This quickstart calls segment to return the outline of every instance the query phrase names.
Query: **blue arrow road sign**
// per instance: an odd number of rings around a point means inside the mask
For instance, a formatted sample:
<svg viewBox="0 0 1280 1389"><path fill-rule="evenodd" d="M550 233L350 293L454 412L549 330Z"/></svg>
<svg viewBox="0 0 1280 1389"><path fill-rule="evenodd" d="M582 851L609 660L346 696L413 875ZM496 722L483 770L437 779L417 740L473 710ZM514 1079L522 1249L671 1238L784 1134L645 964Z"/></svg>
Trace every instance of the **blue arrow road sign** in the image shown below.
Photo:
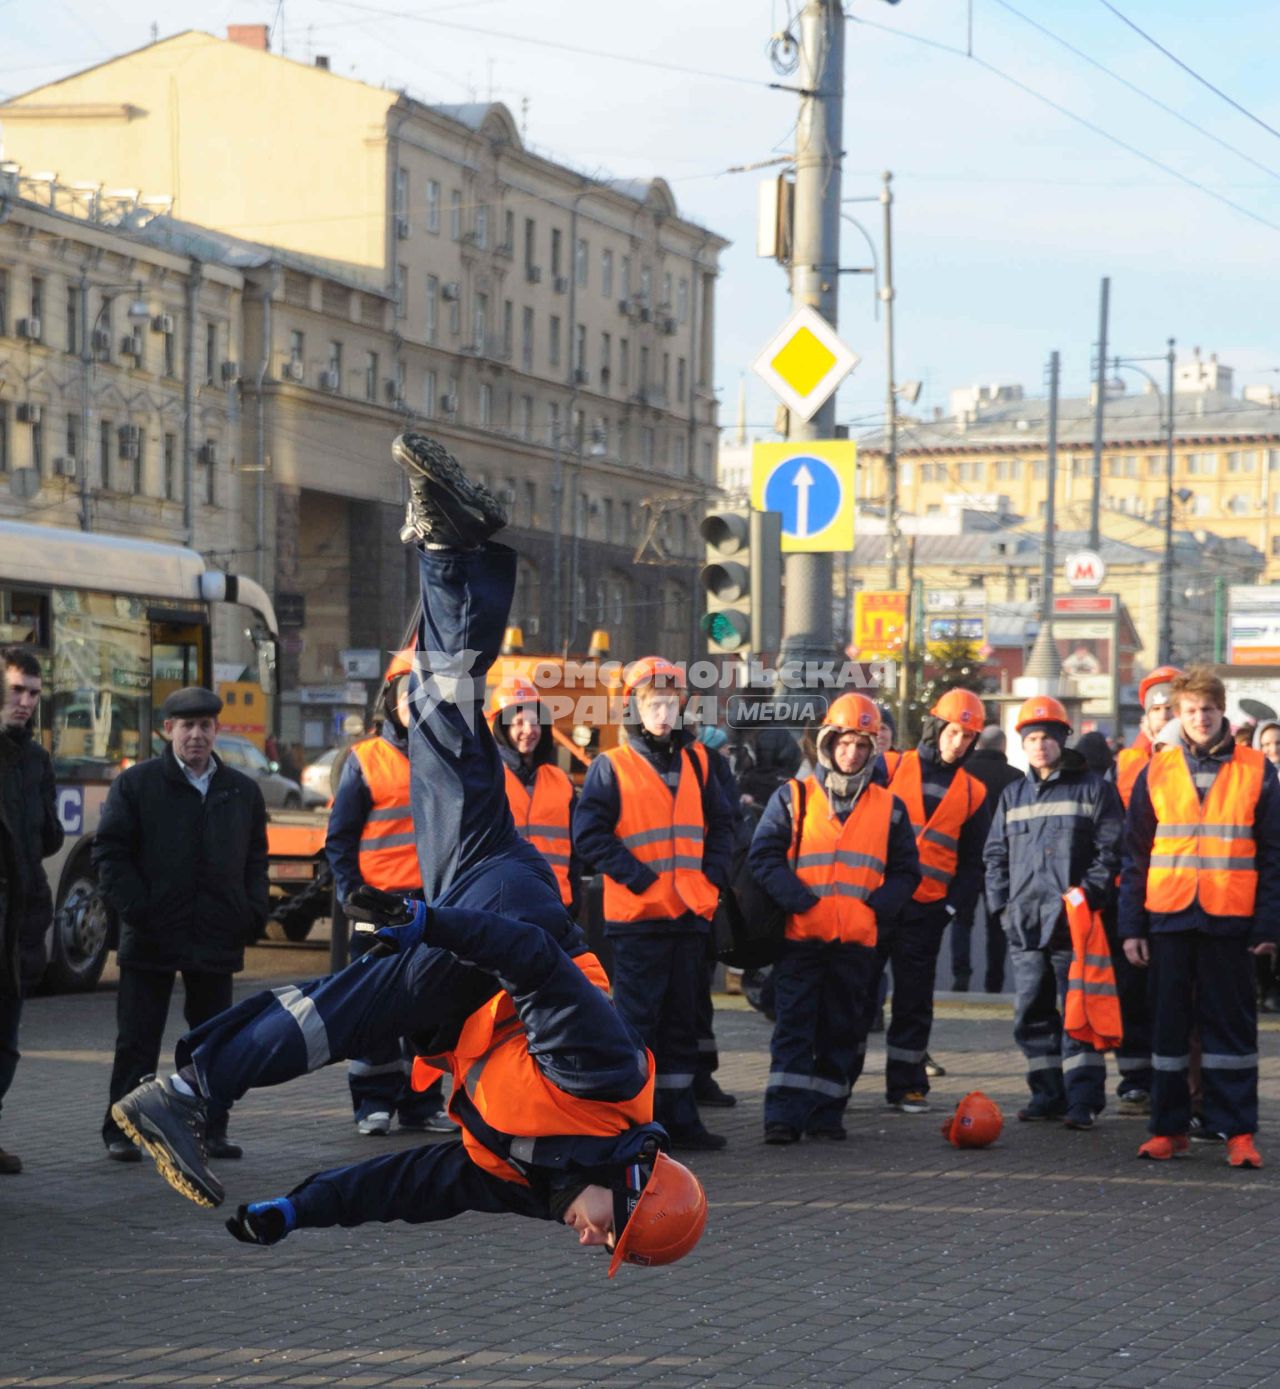
<svg viewBox="0 0 1280 1389"><path fill-rule="evenodd" d="M840 509L842 497L842 485L837 473L824 459L799 453L783 461L768 479L765 489L765 509L782 513L782 529L785 535L804 540L823 531L834 521Z"/></svg>

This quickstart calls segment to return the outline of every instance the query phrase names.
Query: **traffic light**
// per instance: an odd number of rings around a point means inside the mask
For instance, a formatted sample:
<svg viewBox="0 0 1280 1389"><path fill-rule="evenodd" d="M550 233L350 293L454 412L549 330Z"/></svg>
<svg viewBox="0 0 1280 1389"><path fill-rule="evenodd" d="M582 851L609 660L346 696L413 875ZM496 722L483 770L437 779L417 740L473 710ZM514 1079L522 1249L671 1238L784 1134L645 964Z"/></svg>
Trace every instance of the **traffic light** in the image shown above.
<svg viewBox="0 0 1280 1389"><path fill-rule="evenodd" d="M711 653L776 652L781 642L781 513L735 510L709 513L699 525L706 547L706 562L700 574L708 608L700 623Z"/></svg>

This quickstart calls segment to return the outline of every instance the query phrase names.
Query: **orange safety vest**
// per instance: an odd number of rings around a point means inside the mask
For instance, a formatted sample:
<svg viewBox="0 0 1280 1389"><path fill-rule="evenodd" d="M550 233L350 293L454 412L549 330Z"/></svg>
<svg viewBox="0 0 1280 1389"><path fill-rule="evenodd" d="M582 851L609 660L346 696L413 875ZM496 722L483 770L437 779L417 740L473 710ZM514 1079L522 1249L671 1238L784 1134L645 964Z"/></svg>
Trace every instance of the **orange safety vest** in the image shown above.
<svg viewBox="0 0 1280 1389"><path fill-rule="evenodd" d="M572 899L569 874L570 858L570 810L573 794L572 781L559 767L545 764L537 767L532 789L528 788L512 770L504 765L506 794L518 834L532 843L549 863L555 876L563 903L568 906Z"/></svg>
<svg viewBox="0 0 1280 1389"><path fill-rule="evenodd" d="M701 792L709 774L706 747L696 743L682 752L680 774L675 796L647 760L631 746L614 747L603 754L611 761L618 788L620 811L614 834L639 861L657 874L657 881L641 893L636 893L607 875L604 880L604 916L607 921L671 920L690 912L708 920L714 915L720 894L702 872L705 828Z"/></svg>
<svg viewBox="0 0 1280 1389"><path fill-rule="evenodd" d="M372 805L361 833L358 856L361 877L366 884L385 890L422 889L422 881L410 806L410 767L408 755L378 735L353 744L351 753L358 761L372 799Z"/></svg>
<svg viewBox="0 0 1280 1389"><path fill-rule="evenodd" d="M499 1179L527 1186L527 1180L507 1158L526 1156L537 1139L561 1136L610 1137L652 1121L655 1067L652 1055L646 1051L648 1081L634 1097L620 1101L591 1100L571 1095L552 1084L529 1054L527 1037L508 994L502 991L469 1016L453 1049L440 1056L414 1058L412 1088L424 1091L444 1068L454 1075L449 1110L460 1125L463 1144L473 1163ZM595 954L587 952L573 959L593 984L607 992L610 984ZM489 1134L487 1144L469 1130L465 1119L472 1108Z"/></svg>
<svg viewBox="0 0 1280 1389"><path fill-rule="evenodd" d="M1116 755L1115 768L1115 785L1125 808L1128 808L1136 780L1152 758L1152 750L1150 744L1142 745L1136 744L1123 749Z"/></svg>
<svg viewBox="0 0 1280 1389"><path fill-rule="evenodd" d="M903 801L916 837L922 879L912 898L924 904L944 900L956 872L960 835L965 824L985 800L985 787L961 768L957 770L944 796L926 823L922 785L921 761L918 751L903 754L889 789Z"/></svg>
<svg viewBox="0 0 1280 1389"><path fill-rule="evenodd" d="M1122 1044L1122 1023L1113 962L1100 913L1089 909L1083 889L1074 886L1064 896L1067 920L1071 935L1073 956L1069 971L1063 1024L1068 1035L1099 1050L1113 1050Z"/></svg>
<svg viewBox="0 0 1280 1389"><path fill-rule="evenodd" d="M1147 910L1164 914L1182 911L1196 901L1210 916L1247 917L1254 912L1257 881L1254 815L1268 766L1261 751L1236 746L1231 759L1219 771L1202 805L1181 748L1173 747L1154 754L1148 769L1148 790L1157 822L1147 878L1145 906Z"/></svg>
<svg viewBox="0 0 1280 1389"><path fill-rule="evenodd" d="M890 748L880 754L885 763L888 776L891 780L895 776L904 754L897 750Z"/></svg>
<svg viewBox="0 0 1280 1389"><path fill-rule="evenodd" d="M821 900L804 914L788 915L785 930L786 939L852 943L873 946L877 937L875 914L868 904L869 897L884 881L894 796L886 789L872 783L866 787L843 825L832 815L827 797L816 777L806 780L804 818L799 835L800 851L795 859L795 875ZM793 826L800 815L800 782L791 780Z"/></svg>

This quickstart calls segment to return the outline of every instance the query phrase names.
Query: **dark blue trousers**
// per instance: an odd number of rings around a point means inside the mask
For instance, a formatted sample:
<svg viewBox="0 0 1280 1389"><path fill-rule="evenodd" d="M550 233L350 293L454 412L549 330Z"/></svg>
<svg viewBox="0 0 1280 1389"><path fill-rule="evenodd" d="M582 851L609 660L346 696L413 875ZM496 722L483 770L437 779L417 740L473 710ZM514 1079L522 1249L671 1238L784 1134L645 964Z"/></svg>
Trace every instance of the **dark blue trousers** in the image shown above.
<svg viewBox="0 0 1280 1389"><path fill-rule="evenodd" d="M1015 999L1014 1038L1026 1058L1028 1087L1033 1095L1057 1105L1086 1107L1096 1114L1105 1108L1106 1054L1065 1034L1062 1014L1072 956L1071 948L1025 950L1014 945L1011 954Z"/></svg>
<svg viewBox="0 0 1280 1389"><path fill-rule="evenodd" d="M698 1127L700 1121L693 1088L699 1057L697 1031L699 1000L706 989L706 934L692 929L660 929L664 922L641 933L610 934L615 959L611 984L615 1008L655 1056L655 1120L677 1133Z"/></svg>
<svg viewBox="0 0 1280 1389"><path fill-rule="evenodd" d="M420 1121L441 1108L443 1104L442 1084L437 1081L425 1092L413 1092L410 1082L414 1049L407 1038L397 1038L370 1055L351 1059L348 1064L348 1083L354 1114L357 1120L379 1112L399 1116L407 1122Z"/></svg>
<svg viewBox="0 0 1280 1389"><path fill-rule="evenodd" d="M765 1124L782 1123L804 1133L839 1128L865 1052L867 1031L874 1006L875 953L862 945L785 940L772 974L776 1014L764 1111Z"/></svg>
<svg viewBox="0 0 1280 1389"><path fill-rule="evenodd" d="M12 1082L20 1056L18 1041L22 1001L21 996L16 993L12 995L0 994L0 1105Z"/></svg>
<svg viewBox="0 0 1280 1389"><path fill-rule="evenodd" d="M1204 1116L1207 1129L1231 1136L1256 1133L1258 1125L1257 1087L1258 1071L1257 1024L1254 959L1243 936L1217 936L1195 931L1153 934L1150 938L1152 1003L1154 1016L1151 1133L1170 1136L1188 1133L1191 1115L1187 1070L1192 1028L1198 1028L1202 1050L1201 1067Z"/></svg>
<svg viewBox="0 0 1280 1389"><path fill-rule="evenodd" d="M980 897L967 915L952 918L950 929L950 954L953 979L958 973L971 974L973 966L972 957L972 939L975 931L981 930L984 941L984 962L983 989L987 992L996 993L1003 992L1008 941L999 926L993 926L988 917L984 901Z"/></svg>

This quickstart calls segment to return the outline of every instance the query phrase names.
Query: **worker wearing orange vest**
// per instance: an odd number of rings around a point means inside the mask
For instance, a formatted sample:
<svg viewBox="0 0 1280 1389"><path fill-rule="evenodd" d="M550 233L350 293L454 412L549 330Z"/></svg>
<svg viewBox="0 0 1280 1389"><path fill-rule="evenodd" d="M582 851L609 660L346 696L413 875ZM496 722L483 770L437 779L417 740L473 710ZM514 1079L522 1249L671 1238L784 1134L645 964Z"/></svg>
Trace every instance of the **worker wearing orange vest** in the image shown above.
<svg viewBox="0 0 1280 1389"><path fill-rule="evenodd" d="M917 843L922 879L896 919L886 918L876 940L876 987L888 966L892 969L892 1010L886 1034L886 1103L902 1113L928 1112L926 1063L932 1023L937 958L948 923L958 915L967 915L983 886L983 851L991 817L983 784L962 769L986 720L983 701L971 690L956 688L945 691L928 711L919 748L903 754L888 786L906 808Z"/></svg>
<svg viewBox="0 0 1280 1389"><path fill-rule="evenodd" d="M1070 1130L1090 1130L1106 1102L1106 1056L1087 1042L1064 1032L1063 1010L1074 957L1065 899L1072 889L1080 889L1089 912L1104 910L1114 894L1124 816L1115 788L1088 768L1082 755L1065 744L1072 730L1064 705L1051 695L1036 695L1022 703L1015 722L1029 766L1028 773L1005 786L995 808L985 850L985 889L989 922L1000 922L1009 941L1015 993L1014 1039L1025 1057L1030 1100L1017 1114L1021 1121L1063 1120Z"/></svg>
<svg viewBox="0 0 1280 1389"><path fill-rule="evenodd" d="M1222 681L1207 667L1192 668L1172 684L1176 723L1166 727L1151 761L1135 781L1129 807L1118 926L1129 962L1150 969L1153 1006L1153 1083L1149 1140L1138 1155L1160 1161L1187 1152L1191 1113L1187 1069L1192 1025L1199 1028L1205 1126L1226 1138L1228 1162L1234 1167L1261 1167L1254 1138L1257 1128L1257 1012L1253 955L1275 953L1280 926L1280 791L1260 752L1236 744L1225 719L1226 695Z"/></svg>
<svg viewBox="0 0 1280 1389"><path fill-rule="evenodd" d="M572 850L571 823L576 793L568 775L554 762L555 744L550 723L541 721L538 687L522 677L509 677L498 686L487 715L503 765L507 798L518 835L532 843L547 860L556 879L562 901L576 918L582 870Z"/></svg>
<svg viewBox="0 0 1280 1389"><path fill-rule="evenodd" d="M604 876L603 914L613 954L612 982L615 1005L655 1055L657 1065L655 1115L668 1130L675 1148L717 1150L726 1140L707 1130L699 1115L694 1090L698 1059L697 1028L699 991L705 987L706 939L722 888L728 882L735 832L734 814L709 766L707 748L680 725L685 676L676 665L657 656L632 662L623 676L623 742L593 760L584 781L574 819L574 845L582 860Z"/></svg>
<svg viewBox="0 0 1280 1389"><path fill-rule="evenodd" d="M843 1117L866 1043L866 1014L874 999L877 935L884 922L894 920L921 880L918 855L905 806L875 779L880 712L867 696L850 691L833 702L816 737L817 768L803 781L791 780L772 797L754 833L748 859L752 877L787 915L781 952L773 970L776 1015L764 1109L764 1138L769 1144L793 1144L802 1138L844 1140Z"/></svg>
<svg viewBox="0 0 1280 1389"><path fill-rule="evenodd" d="M410 773L406 730L410 716L408 687L413 664L413 649L398 651L387 668L378 707L382 716L381 733L354 743L343 765L330 814L325 846L339 900L345 902L361 884L421 897L422 883L409 800ZM410 1050L398 1037L374 1053L350 1059L347 1079L358 1132L364 1136L386 1136L394 1115L402 1129L451 1133L455 1127L445 1111L440 1082L425 1093L414 1093L410 1081Z"/></svg>
<svg viewBox="0 0 1280 1389"><path fill-rule="evenodd" d="M483 712L484 676L497 657L515 586L516 555L488 538L506 522L502 507L435 440L409 433L394 441L393 457L409 476L409 498L401 539L415 544L422 603L410 697L411 802L421 870L432 904L407 904L365 886L354 890L352 907L389 923L409 917L406 930L389 930L389 955L369 951L346 969L308 985L264 991L179 1041L177 1074L139 1087L114 1105L116 1121L148 1152L169 1184L201 1205L218 1205L226 1195L205 1157L208 1105L217 1095L285 1081L397 1035L411 1035L418 1055L448 1058L459 1084L450 1102L472 1139L389 1155L351 1169L348 1180L317 1178L294 1207L289 1198L245 1206L230 1223L236 1237L269 1244L299 1224L355 1224L365 1220L439 1220L470 1210L515 1213L569 1223L584 1246L613 1244L614 1262L667 1263L688 1251L702 1234L707 1204L695 1177L660 1153L666 1137L647 1112L654 1067L639 1038L610 1007L580 931L566 912L547 861L516 832L506 800L502 766ZM482 1021L487 1008L494 1027L485 1041Z"/></svg>

